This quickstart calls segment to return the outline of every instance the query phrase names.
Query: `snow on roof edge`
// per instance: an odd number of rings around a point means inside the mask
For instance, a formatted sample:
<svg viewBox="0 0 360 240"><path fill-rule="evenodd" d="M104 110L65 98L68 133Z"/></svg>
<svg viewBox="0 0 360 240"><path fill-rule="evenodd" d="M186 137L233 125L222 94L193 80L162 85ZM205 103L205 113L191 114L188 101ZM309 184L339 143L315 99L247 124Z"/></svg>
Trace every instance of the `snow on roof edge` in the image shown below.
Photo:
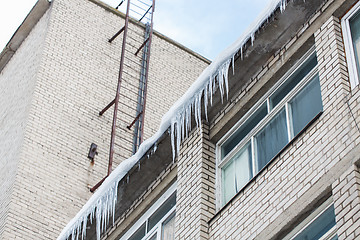
<svg viewBox="0 0 360 240"><path fill-rule="evenodd" d="M164 114L158 131L151 137L142 143L135 154L121 163L106 179L94 194L70 222L66 226L59 235L57 239L62 240L68 239L71 234L72 239L77 239L81 233L82 240L85 236L88 217L90 217L90 222L96 217L96 225L97 239L100 240L100 235L106 226L111 215L114 218L115 205L117 200L117 192L118 184L128 172L156 143L165 132L170 128L173 155L174 159L180 147L180 142L188 132L190 130L192 113L194 114L197 127L201 127L201 115L202 95L206 114L208 102L212 103L212 96L217 86L222 96L228 92L228 71L231 61L234 65L234 56L240 51L242 55L243 48L249 39L254 42L256 33L261 27L274 13L279 7L282 12L286 7L288 0L271 0L259 16L235 42L217 56L213 62L204 70L196 80L179 100L175 102L168 112Z"/></svg>

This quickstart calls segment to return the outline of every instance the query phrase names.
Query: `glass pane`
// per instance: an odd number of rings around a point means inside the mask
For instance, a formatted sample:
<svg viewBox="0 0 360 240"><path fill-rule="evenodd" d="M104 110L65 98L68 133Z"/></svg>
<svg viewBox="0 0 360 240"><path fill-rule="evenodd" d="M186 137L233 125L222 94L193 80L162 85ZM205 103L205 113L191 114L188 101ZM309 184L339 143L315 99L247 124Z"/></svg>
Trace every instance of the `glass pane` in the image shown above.
<svg viewBox="0 0 360 240"><path fill-rule="evenodd" d="M222 157L224 157L239 143L267 114L267 106L265 102L254 114L252 114L250 118L228 139L222 146Z"/></svg>
<svg viewBox="0 0 360 240"><path fill-rule="evenodd" d="M328 208L298 235L292 240L316 240L325 235L331 228L335 226L336 222L335 221L335 216L333 204ZM334 239L337 239L337 235L336 238Z"/></svg>
<svg viewBox="0 0 360 240"><path fill-rule="evenodd" d="M338 236L336 235L329 240L338 240Z"/></svg>
<svg viewBox="0 0 360 240"><path fill-rule="evenodd" d="M223 186L222 187L224 204L228 202L235 194L236 193L235 182L235 161L230 161L222 170L222 182Z"/></svg>
<svg viewBox="0 0 360 240"><path fill-rule="evenodd" d="M243 188L252 177L251 158L251 145L252 144L248 143L237 153L229 161L222 170L222 178L223 188L224 204L228 202L235 194Z"/></svg>
<svg viewBox="0 0 360 240"><path fill-rule="evenodd" d="M257 171L259 171L285 146L288 142L287 128L286 121L286 115L284 107L255 137L256 141L257 157Z"/></svg>
<svg viewBox="0 0 360 240"><path fill-rule="evenodd" d="M323 110L322 102L320 88L319 77L317 76L298 93L290 103L292 116L294 135L295 136L319 113Z"/></svg>
<svg viewBox="0 0 360 240"><path fill-rule="evenodd" d="M271 109L275 107L295 86L314 68L317 64L317 59L315 53L309 57L305 63L301 65L301 67L296 70L285 82L270 98L270 103Z"/></svg>
<svg viewBox="0 0 360 240"><path fill-rule="evenodd" d="M360 68L359 64L360 52L360 14L358 13L353 17L351 18L349 22L350 24L350 28L353 42L354 54L355 56L358 73L360 76Z"/></svg>
<svg viewBox="0 0 360 240"><path fill-rule="evenodd" d="M173 214L163 223L162 228L162 240L174 240L175 226L175 214Z"/></svg>
<svg viewBox="0 0 360 240"><path fill-rule="evenodd" d="M236 187L235 185L236 192L239 192L249 181L252 177L251 158L251 145L247 144L241 151L234 156L235 164L235 181Z"/></svg>
<svg viewBox="0 0 360 240"><path fill-rule="evenodd" d="M149 217L148 222L148 231L149 231L165 216L176 204L176 193L174 193L171 197L164 202L160 208L159 208Z"/></svg>
<svg viewBox="0 0 360 240"><path fill-rule="evenodd" d="M128 239L130 240L141 240L145 235L145 224L146 223L142 224L140 228Z"/></svg>
<svg viewBox="0 0 360 240"><path fill-rule="evenodd" d="M152 237L147 240L156 240L157 238L157 234L152 235L154 236L150 236Z"/></svg>

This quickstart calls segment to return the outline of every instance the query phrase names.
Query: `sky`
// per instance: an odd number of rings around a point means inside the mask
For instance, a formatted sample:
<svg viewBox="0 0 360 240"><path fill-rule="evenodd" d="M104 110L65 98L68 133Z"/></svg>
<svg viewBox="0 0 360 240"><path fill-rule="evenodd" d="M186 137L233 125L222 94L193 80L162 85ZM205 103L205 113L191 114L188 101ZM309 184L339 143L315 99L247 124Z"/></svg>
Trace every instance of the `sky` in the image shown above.
<svg viewBox="0 0 360 240"><path fill-rule="evenodd" d="M191 1L187 0L156 0L156 6L154 16L154 29L187 47L205 57L212 60L223 50L237 39L247 28L260 13L270 0L195 0ZM2 0L0 4L0 50L4 48L11 37L22 22L37 0ZM116 6L121 0L105 0L103 1L112 6Z"/></svg>

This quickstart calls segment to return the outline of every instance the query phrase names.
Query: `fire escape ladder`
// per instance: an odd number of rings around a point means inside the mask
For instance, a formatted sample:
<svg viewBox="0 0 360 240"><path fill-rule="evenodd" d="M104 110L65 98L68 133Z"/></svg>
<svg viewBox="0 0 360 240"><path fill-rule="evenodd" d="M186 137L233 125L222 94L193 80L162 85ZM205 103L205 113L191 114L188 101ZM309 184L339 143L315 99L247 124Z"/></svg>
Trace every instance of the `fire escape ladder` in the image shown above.
<svg viewBox="0 0 360 240"><path fill-rule="evenodd" d="M143 140L144 128L144 121L146 105L147 84L148 78L151 43L153 31L153 16L155 5L155 0L132 0L136 3L129 3L132 1L128 0L127 1L125 20L125 25L107 41L110 43L116 39L121 34L123 34L120 64L115 98L102 110L98 113L101 117L108 109L114 105L113 117L110 144L109 159L107 175L98 183L90 189L91 193L95 191L111 173L114 155L114 150L117 124L119 104L120 90L123 77L125 56L127 42L126 44L129 19L130 13L132 18L139 19L138 21L145 24L145 32L144 41L134 54L136 56L143 50L141 58L140 76L137 102L136 115L132 123L130 123L127 127L130 131L133 125L134 127L133 134L133 153L135 153ZM116 8L119 8L125 0L122 0Z"/></svg>

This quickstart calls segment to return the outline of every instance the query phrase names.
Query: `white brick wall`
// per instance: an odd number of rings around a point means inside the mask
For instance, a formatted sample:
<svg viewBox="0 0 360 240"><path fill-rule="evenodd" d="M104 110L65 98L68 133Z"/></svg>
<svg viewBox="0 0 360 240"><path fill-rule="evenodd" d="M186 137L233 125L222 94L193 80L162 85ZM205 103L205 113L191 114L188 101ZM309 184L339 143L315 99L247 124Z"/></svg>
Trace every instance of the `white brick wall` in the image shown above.
<svg viewBox="0 0 360 240"><path fill-rule="evenodd" d="M14 239L17 235L15 234L16 226L14 225L13 212L10 208L10 196L13 194L13 186L19 165L19 156L21 151L25 151L23 144L25 128L29 120L29 111L33 97L37 74L42 56L43 45L46 35L46 31L48 27L49 15L48 11L37 24L7 65L0 74L0 100L1 104L0 111L0 157L0 191L0 239ZM11 204L24 205L28 203L27 199L19 200ZM28 162L30 167L34 160ZM19 228L25 229L19 226Z"/></svg>
<svg viewBox="0 0 360 240"><path fill-rule="evenodd" d="M114 99L119 69L122 37L120 36L110 44L108 40L123 26L124 20L117 14L96 3L86 0L53 0L48 13L32 32L5 69L1 73L0 80L2 95L0 99L7 103L5 110L1 109L0 116L8 116L5 120L5 127L12 130L5 134L0 134L0 141L13 141L5 144L8 148L4 154L10 157L1 161L17 163L2 170L9 175L0 174L8 179L1 189L9 189L13 181L13 190L10 201L8 194L1 203L0 213L8 212L5 226L5 218L1 216L0 227L5 239L55 239L61 230L80 209L91 195L89 189L102 179L107 172L109 145L113 110L109 109L102 117L98 116L99 111ZM154 35L154 44L151 60L147 110L145 120L145 136L149 136L156 130L162 116L168 108L186 89L207 64L204 60L198 57L158 35ZM133 132L125 129L135 118L140 58L134 56L135 51L143 42L143 27L130 23L124 78L121 87L114 161L114 167L131 155ZM92 166L87 156L92 141L98 145L98 153ZM162 104L168 97L167 105ZM17 151L21 146L22 152Z"/></svg>
<svg viewBox="0 0 360 240"><path fill-rule="evenodd" d="M293 141L267 168L259 173L235 198L215 215L213 211L208 211L206 217L202 217L200 194L200 186L206 181L200 177L205 171L201 167L201 140L198 135L197 140L192 134L183 144L183 148L178 159L178 211L176 232L178 239L266 239L272 237L296 223L298 218L306 211L311 210L314 203L326 195L331 194L332 185L336 210L338 222L338 233L341 239L355 239L358 235L356 224L354 228L350 223L358 223L358 218L356 213L358 205L358 172L352 174L352 181L347 177L340 177L346 169L359 159L351 156L356 155L360 136L351 113L354 114L355 119L359 119L359 88L354 88L350 93L349 83L339 20L331 17L314 33L324 112L302 135ZM296 41L290 41L287 46L269 61L273 67L281 61L281 55L287 55ZM240 92L236 101L245 101L248 96L243 92L250 91L255 85L250 83ZM344 198L351 193L353 197L345 201ZM215 127L219 120L214 120L211 127ZM349 204L355 208L349 214ZM220 112L218 119L224 117ZM258 75L265 76L260 70ZM346 187L340 184L345 181ZM343 222L346 215L348 220ZM199 234L204 231L204 235Z"/></svg>
<svg viewBox="0 0 360 240"><path fill-rule="evenodd" d="M209 127L203 123L202 132L199 129L192 132L189 136L182 144L178 158L178 175L177 196L175 234L175 239L208 239L208 222L215 213L215 163L214 158L215 146L209 140Z"/></svg>
<svg viewBox="0 0 360 240"><path fill-rule="evenodd" d="M347 170L347 171L343 173L341 177L333 183L333 194L336 219L338 229L337 233L340 240L347 239L356 239L360 238L360 174L358 168L354 165Z"/></svg>
<svg viewBox="0 0 360 240"><path fill-rule="evenodd" d="M349 93L349 83L346 71L346 64L340 35L339 20L332 17L315 33L315 42L317 55L324 112L311 126L284 151L241 192L237 195L236 199L219 212L217 216L211 221L209 231L210 239L261 239L266 235L261 235L264 230L273 229L271 234L275 234L301 214L307 205L316 200L331 184L335 180L334 176L339 168L340 162L357 145L356 140L359 136L359 132L353 126L353 122L345 101ZM329 180L324 184L324 178ZM292 209L290 215L288 209Z"/></svg>

